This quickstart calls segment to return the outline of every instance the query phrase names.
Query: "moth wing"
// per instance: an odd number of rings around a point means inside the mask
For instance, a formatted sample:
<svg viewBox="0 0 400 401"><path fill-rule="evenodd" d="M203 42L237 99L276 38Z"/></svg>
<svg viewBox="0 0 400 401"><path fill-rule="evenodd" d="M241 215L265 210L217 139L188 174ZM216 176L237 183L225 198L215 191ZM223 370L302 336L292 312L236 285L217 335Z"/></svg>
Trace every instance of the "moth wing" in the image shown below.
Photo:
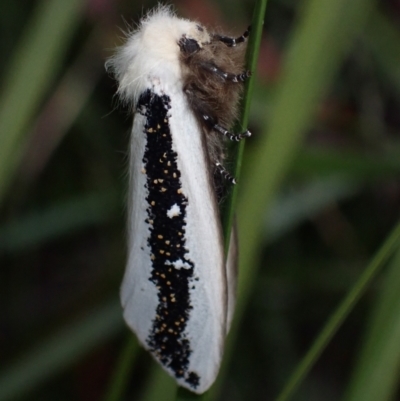
<svg viewBox="0 0 400 401"><path fill-rule="evenodd" d="M124 317L126 322L137 335L141 343L147 348L146 340L152 327L152 323L155 317L155 311L158 305L158 294L155 285L150 281L151 271L151 251L148 241L150 234L151 223L148 222L147 215L148 202L146 198L148 197L146 174L144 167L143 159L146 143L144 131L146 117L139 113L135 113L131 135L130 146L129 179L128 208L128 247L127 264L120 292L121 302L124 309Z"/></svg>
<svg viewBox="0 0 400 401"><path fill-rule="evenodd" d="M224 260L221 229L217 204L209 170L203 134L189 106L181 88L164 86L159 78L151 83L154 96L168 100L168 112L160 122L161 130L171 141L171 150L174 160L173 166L159 172L166 171L170 174L176 173L179 179L179 189L168 187L164 194L175 189L184 199L178 197L176 202L169 200L168 211L174 208L179 213L171 219L171 227L181 224L184 242L176 243L174 233L167 227L162 240L171 242L166 249L157 248L154 237L159 229L165 230L165 225L158 227L157 213L152 215L151 197L154 189L152 183L161 177L152 175L147 165L157 165L158 161L148 148L149 136L144 132L155 116L136 114L132 131L130 173L129 251L127 268L122 286L121 295L125 319L146 349L150 350L155 358L177 380L180 385L198 393L205 392L214 381L219 369L226 332L227 302L226 268ZM176 245L183 245L184 255L179 259L173 259L175 247L171 256L162 266L158 265L161 270L166 272L167 277L164 281L157 275L156 261L161 257L157 252L164 251ZM192 268L192 274L187 277L188 265ZM155 142L159 148L163 138L159 136L160 140ZM170 233L171 239L165 237L165 233ZM169 282L174 284L167 288ZM171 304L172 295L175 302Z"/></svg>

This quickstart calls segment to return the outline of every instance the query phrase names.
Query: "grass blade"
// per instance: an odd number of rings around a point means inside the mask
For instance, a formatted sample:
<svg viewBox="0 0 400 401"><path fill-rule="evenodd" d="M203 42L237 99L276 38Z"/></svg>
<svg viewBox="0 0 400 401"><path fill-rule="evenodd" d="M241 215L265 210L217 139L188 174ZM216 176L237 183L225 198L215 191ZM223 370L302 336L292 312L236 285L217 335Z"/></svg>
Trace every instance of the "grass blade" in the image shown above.
<svg viewBox="0 0 400 401"><path fill-rule="evenodd" d="M29 125L49 89L52 84L73 33L78 25L84 4L81 0L43 0L38 5L13 57L4 80L4 90L0 97L0 202L4 196L8 186L11 181L20 160L24 147Z"/></svg>
<svg viewBox="0 0 400 401"><path fill-rule="evenodd" d="M400 251L398 250L396 256L391 263L380 292L380 298L377 303L372 317L369 329L367 332L366 340L352 378L345 400L350 401L373 401L378 400L382 401L395 399L393 398L398 386L398 374L400 363L400 316L399 312L400 308L400 299L399 295L400 287ZM396 244L399 250L399 243Z"/></svg>
<svg viewBox="0 0 400 401"><path fill-rule="evenodd" d="M262 223L261 217L265 212L278 192L280 184L288 171L315 114L318 102L329 86L333 76L347 53L350 44L365 22L370 10L371 0L357 0L350 4L345 0L333 1L327 0L311 0L304 11L303 17L294 33L285 68L283 80L277 94L274 111L268 128L259 139L258 145L251 157L251 164L248 169L248 174L243 183L243 194L238 207L239 229L241 252L241 273L239 288L238 317L242 314L256 272L257 252Z"/></svg>
<svg viewBox="0 0 400 401"><path fill-rule="evenodd" d="M252 96L254 90L256 70L262 35L264 20L267 4L267 0L258 0L254 9L252 23L252 32L250 36L246 56L246 68L252 72L252 76L246 81L244 96L242 106L242 112L240 121L236 132L242 132L247 130ZM222 220L225 245L225 254L227 254L229 248L230 234L232 228L236 207L239 184L232 188L230 195L222 207ZM235 163L233 171L233 176L239 181L244 153L245 140L241 140L233 149Z"/></svg>
<svg viewBox="0 0 400 401"><path fill-rule="evenodd" d="M337 331L371 282L400 245L400 224L398 224L389 236L365 270L357 282L353 287L326 324L312 346L296 369L282 392L278 397L276 401L288 401L312 367L330 340ZM384 400L379 398L371 398L371 400Z"/></svg>

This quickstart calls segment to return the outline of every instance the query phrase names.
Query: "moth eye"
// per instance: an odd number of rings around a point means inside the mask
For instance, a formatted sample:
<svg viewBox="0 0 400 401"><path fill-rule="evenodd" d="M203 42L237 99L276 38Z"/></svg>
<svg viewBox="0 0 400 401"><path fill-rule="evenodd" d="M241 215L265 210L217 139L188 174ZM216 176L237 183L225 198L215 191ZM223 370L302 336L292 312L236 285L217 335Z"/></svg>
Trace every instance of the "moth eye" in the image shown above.
<svg viewBox="0 0 400 401"><path fill-rule="evenodd" d="M185 36L180 39L178 44L179 44L181 51L189 55L193 54L200 50L200 47L198 43L195 39L188 38Z"/></svg>
<svg viewBox="0 0 400 401"><path fill-rule="evenodd" d="M200 32L204 32L204 28L200 25L196 25L196 27Z"/></svg>

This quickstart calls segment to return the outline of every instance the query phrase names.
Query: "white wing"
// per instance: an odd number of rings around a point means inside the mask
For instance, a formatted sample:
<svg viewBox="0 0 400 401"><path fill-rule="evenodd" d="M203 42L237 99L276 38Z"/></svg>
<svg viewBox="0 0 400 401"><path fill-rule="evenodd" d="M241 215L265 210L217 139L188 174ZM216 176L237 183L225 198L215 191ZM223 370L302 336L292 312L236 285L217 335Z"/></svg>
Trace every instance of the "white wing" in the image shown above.
<svg viewBox="0 0 400 401"><path fill-rule="evenodd" d="M166 86L159 77L148 79L148 90L142 93L138 103L139 112L135 115L131 141L128 262L121 292L125 320L136 333L141 343L182 386L198 393L204 392L214 381L220 365L227 321L227 289L221 230L216 200L209 171L203 137L196 120L190 109L181 87L177 84Z"/></svg>

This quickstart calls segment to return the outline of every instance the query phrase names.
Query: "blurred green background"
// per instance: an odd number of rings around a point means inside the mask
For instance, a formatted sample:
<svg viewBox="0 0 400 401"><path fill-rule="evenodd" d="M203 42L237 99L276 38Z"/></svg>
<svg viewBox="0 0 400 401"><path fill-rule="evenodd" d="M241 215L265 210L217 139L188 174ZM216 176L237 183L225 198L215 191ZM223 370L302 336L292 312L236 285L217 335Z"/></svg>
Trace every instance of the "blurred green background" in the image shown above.
<svg viewBox="0 0 400 401"><path fill-rule="evenodd" d="M400 0L268 0L249 125L254 137L247 141L237 209L241 247L238 315L231 334L218 390L207 396L219 400L275 400L288 383L289 378L351 287L359 290L341 317L352 311L339 329L340 318L329 332L332 338L304 381L293 390L292 399L312 401L397 400L400 353L400 259L398 235L388 236L400 218ZM1 1L0 8L1 51L0 110L0 400L175 400L174 383L152 363L151 358L138 347L122 320L118 294L125 263L125 199L127 184L127 154L131 116L115 99L116 82L105 73L104 62L123 41L123 35L156 1L71 0ZM233 34L240 34L253 18L253 0L183 0L172 2L181 16L198 20L207 25L224 27ZM355 284L367 267L373 270L368 280Z"/></svg>

